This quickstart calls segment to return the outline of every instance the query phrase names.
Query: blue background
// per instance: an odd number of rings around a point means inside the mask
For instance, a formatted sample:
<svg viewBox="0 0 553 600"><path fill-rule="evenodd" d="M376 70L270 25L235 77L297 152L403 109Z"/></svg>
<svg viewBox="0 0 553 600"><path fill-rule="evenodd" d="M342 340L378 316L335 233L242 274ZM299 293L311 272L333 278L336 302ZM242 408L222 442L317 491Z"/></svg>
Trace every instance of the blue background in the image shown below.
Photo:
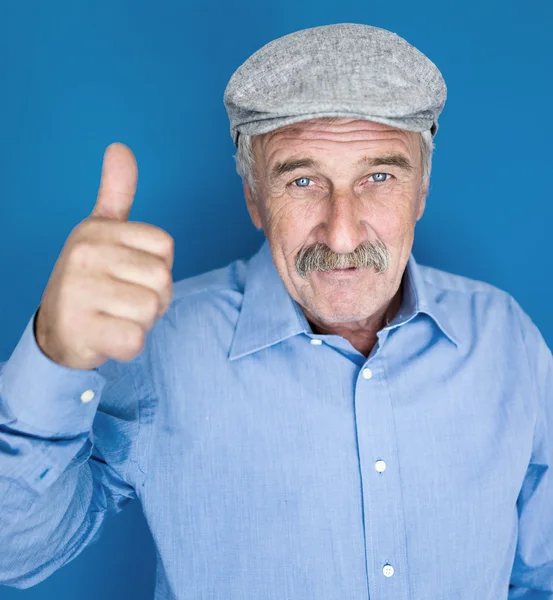
<svg viewBox="0 0 553 600"><path fill-rule="evenodd" d="M553 346L551 224L553 217L551 150L552 64L551 37L552 3L476 0L454 3L437 0L379 2L356 0L211 1L59 0L53 3L0 1L0 120L2 136L0 151L0 360L7 360L38 304L56 259L69 233L94 207L104 149L111 141L122 141L133 149L139 165L138 191L130 219L159 225L176 239L174 281L218 267L238 258L248 258L263 239L250 223L232 156L234 152L222 95L230 75L251 53L272 39L298 29L338 22L363 22L395 31L428 55L444 73L449 97L441 117L426 212L417 227L414 254L419 262L489 282L513 294ZM118 515L107 520L101 538L74 561L34 588L22 591L0 586L0 599L152 600L155 552L137 501Z"/></svg>

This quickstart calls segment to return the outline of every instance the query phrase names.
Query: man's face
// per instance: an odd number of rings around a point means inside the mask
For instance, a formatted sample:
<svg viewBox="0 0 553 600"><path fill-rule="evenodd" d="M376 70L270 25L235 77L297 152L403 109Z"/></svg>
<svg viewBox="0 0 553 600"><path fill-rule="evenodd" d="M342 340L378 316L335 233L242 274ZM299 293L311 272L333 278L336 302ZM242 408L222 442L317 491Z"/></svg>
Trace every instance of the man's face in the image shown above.
<svg viewBox="0 0 553 600"><path fill-rule="evenodd" d="M367 121L341 118L332 121L318 119L287 126L254 139L255 171L258 182L255 198L248 185L244 185L249 211L255 226L263 229L269 243L275 265L288 291L313 321L326 324L364 321L386 306L397 291L412 247L415 223L423 214L426 189L422 187L421 153L418 134ZM316 243L324 245L326 252L314 265L336 258L340 254L352 253L366 242L385 248L389 254L389 266L383 274L373 266L324 271L312 270L302 277L296 267L298 253L303 250L311 258Z"/></svg>

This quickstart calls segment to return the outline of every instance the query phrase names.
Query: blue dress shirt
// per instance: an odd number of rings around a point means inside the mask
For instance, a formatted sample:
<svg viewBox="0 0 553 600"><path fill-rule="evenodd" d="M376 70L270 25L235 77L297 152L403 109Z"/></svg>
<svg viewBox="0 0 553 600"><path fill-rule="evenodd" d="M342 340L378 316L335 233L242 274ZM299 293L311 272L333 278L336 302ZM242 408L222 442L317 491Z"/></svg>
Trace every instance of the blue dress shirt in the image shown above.
<svg viewBox="0 0 553 600"><path fill-rule="evenodd" d="M340 335L314 335L300 307L288 294L265 243L253 258L175 283L172 306L147 335L143 351L130 362L108 361L96 370L75 370L53 363L37 346L33 331L35 312L0 376L0 583L20 588L35 585L74 558L97 537L106 516L138 497L157 549L156 600L533 600L553 597L553 357L537 328L511 296L493 286L417 264L411 254L403 280L403 301L395 318L378 333L378 342L367 359Z"/></svg>

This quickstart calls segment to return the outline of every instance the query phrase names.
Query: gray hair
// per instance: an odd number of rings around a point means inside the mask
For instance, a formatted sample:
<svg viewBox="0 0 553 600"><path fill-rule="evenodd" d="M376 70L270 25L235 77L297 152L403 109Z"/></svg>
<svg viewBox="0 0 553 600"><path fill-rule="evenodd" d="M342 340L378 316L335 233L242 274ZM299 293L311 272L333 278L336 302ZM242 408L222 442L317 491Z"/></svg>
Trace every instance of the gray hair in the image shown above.
<svg viewBox="0 0 553 600"><path fill-rule="evenodd" d="M238 141L238 148L235 155L236 167L238 173L249 185L254 195L256 191L256 181L254 175L254 157L252 141L252 136L240 134ZM420 133L420 143L422 158L422 185L426 184L429 180L434 146L433 137L429 129Z"/></svg>

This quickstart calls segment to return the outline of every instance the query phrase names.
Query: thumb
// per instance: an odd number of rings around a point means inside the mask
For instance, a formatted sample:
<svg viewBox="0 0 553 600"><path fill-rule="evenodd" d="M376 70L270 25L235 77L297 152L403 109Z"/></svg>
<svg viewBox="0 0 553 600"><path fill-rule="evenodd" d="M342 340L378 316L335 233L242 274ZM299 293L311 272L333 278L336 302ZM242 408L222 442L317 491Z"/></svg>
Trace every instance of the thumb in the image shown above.
<svg viewBox="0 0 553 600"><path fill-rule="evenodd" d="M136 191L138 172L136 161L132 151L126 146L120 143L113 143L107 147L104 156L101 181L96 203L91 216L101 217L124 221L128 220Z"/></svg>

